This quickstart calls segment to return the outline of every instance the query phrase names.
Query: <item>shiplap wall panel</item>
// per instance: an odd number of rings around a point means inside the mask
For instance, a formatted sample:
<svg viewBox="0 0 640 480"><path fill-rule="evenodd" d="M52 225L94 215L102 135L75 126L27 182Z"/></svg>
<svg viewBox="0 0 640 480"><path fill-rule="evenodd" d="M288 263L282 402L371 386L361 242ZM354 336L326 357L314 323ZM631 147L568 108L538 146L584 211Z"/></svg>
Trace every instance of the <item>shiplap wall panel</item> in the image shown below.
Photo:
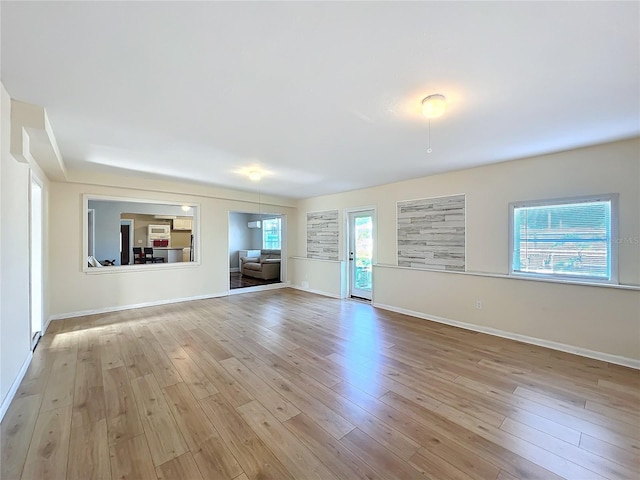
<svg viewBox="0 0 640 480"><path fill-rule="evenodd" d="M332 210L321 212L311 212L307 213L307 257L311 258L329 260L338 260L339 256L338 247L339 233L338 210Z"/></svg>
<svg viewBox="0 0 640 480"><path fill-rule="evenodd" d="M465 194L443 197L397 202L397 226L398 266L421 268L455 271L465 271Z"/></svg>

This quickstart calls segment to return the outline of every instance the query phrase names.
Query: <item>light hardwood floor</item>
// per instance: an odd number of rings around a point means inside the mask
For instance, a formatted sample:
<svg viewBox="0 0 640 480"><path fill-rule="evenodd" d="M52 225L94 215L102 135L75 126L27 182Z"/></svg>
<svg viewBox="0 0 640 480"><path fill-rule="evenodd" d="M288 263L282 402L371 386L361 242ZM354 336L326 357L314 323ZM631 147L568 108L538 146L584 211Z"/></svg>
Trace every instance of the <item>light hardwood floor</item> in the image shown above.
<svg viewBox="0 0 640 480"><path fill-rule="evenodd" d="M2 423L1 479L14 479L239 479L501 479L640 479L640 372L618 366L375 309L363 303L336 300L285 289L55 321L36 350L32 363Z"/></svg>

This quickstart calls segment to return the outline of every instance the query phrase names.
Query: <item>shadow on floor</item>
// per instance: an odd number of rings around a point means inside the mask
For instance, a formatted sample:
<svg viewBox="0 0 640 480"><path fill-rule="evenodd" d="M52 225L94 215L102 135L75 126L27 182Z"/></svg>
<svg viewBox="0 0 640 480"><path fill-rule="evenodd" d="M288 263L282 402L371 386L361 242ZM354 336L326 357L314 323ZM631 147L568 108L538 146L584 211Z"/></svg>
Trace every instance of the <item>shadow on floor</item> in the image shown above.
<svg viewBox="0 0 640 480"><path fill-rule="evenodd" d="M246 276L241 276L238 272L230 273L230 289L244 288L265 285L277 283L280 283L280 279L264 280L250 277Z"/></svg>

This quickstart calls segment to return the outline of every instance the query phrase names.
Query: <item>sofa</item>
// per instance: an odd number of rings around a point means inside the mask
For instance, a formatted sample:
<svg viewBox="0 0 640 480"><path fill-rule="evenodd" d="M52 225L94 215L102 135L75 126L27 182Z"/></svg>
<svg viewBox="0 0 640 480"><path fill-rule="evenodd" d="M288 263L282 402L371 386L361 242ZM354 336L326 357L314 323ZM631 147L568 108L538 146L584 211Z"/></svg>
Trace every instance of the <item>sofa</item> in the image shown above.
<svg viewBox="0 0 640 480"><path fill-rule="evenodd" d="M260 257L240 257L240 271L241 275L245 275L251 277L266 280L280 279L281 255L280 250L261 250L261 254Z"/></svg>

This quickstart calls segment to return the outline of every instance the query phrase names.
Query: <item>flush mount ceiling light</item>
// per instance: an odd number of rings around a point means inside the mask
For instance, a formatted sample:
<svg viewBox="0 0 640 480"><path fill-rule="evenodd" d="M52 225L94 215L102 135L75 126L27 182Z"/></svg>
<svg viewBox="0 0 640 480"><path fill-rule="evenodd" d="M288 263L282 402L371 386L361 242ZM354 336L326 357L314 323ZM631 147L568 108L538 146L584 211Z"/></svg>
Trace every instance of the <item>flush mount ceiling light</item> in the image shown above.
<svg viewBox="0 0 640 480"><path fill-rule="evenodd" d="M437 118L443 115L446 109L446 99L444 95L438 94L434 94L426 97L422 100L422 108L424 116L429 119L433 118Z"/></svg>
<svg viewBox="0 0 640 480"><path fill-rule="evenodd" d="M428 120L428 145L427 154L432 152L430 137L431 137L431 119L439 117L443 115L446 109L446 99L444 95L440 94L432 94L422 99L422 108L423 114Z"/></svg>
<svg viewBox="0 0 640 480"><path fill-rule="evenodd" d="M256 170L250 170L248 173L248 177L251 181L258 182L262 179L263 175L260 171Z"/></svg>
<svg viewBox="0 0 640 480"><path fill-rule="evenodd" d="M265 178L271 176L273 173L267 170L257 163L253 163L253 164L233 170L233 174L234 173L248 179L253 182L259 182Z"/></svg>

